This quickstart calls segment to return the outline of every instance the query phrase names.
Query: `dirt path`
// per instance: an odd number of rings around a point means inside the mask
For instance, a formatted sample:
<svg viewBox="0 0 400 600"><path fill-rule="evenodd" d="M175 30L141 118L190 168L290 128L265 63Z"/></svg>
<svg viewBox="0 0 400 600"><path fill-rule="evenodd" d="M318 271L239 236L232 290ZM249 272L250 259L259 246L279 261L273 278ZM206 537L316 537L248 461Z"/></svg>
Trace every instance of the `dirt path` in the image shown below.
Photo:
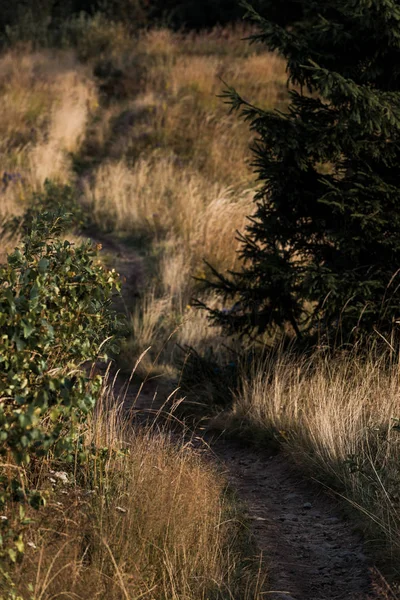
<svg viewBox="0 0 400 600"><path fill-rule="evenodd" d="M395 600L395 596L384 593L372 577L372 565L364 553L364 543L360 536L352 530L352 523L343 519L337 503L317 485L302 477L283 455L250 448L240 443L207 435L205 440L199 432L192 436L192 446L203 454L207 460L216 461L245 506L248 519L258 548L262 554L264 563L267 567L270 593L265 597L271 600ZM140 422L155 414L161 405L156 393L157 386L152 382L132 404L133 397L127 397L127 406Z"/></svg>
<svg viewBox="0 0 400 600"><path fill-rule="evenodd" d="M216 460L223 468L230 483L246 506L255 539L269 569L269 580L273 591L266 596L269 600L389 600L396 597L378 591L371 580L370 565L364 553L362 540L352 529L351 523L342 520L336 502L327 496L319 487L302 478L282 455L272 455L267 451L257 451L239 443L216 438L207 439L206 443L198 436L194 446L206 452L210 460ZM143 265L134 252L113 241L107 236L96 236L96 240L102 243L105 250L115 255L115 266L127 279L124 291L124 304L129 306L143 279ZM146 384L142 390L135 385L127 391L125 407L139 422L151 418L162 406L164 393L157 394L157 380ZM119 385L123 389L126 381L122 380Z"/></svg>
<svg viewBox="0 0 400 600"><path fill-rule="evenodd" d="M145 272L144 261L138 254L137 250L130 248L125 244L114 239L112 235L106 234L96 230L90 230L85 232L85 237L89 238L95 244L100 245L103 257L107 259L112 263L112 267L120 274L123 282L123 292L120 301L115 303L115 309L124 313L131 310L135 299L138 295L145 279Z"/></svg>
<svg viewBox="0 0 400 600"><path fill-rule="evenodd" d="M344 521L340 516L334 501L326 496L318 487L302 479L293 469L282 455L271 455L267 452L242 447L237 443L221 440L211 443L212 449L225 468L228 479L248 508L248 514L256 540L269 568L272 589L277 591L267 596L272 600L361 600L387 598L374 591L370 575L370 566L363 552L363 543L359 536L352 532L351 523Z"/></svg>

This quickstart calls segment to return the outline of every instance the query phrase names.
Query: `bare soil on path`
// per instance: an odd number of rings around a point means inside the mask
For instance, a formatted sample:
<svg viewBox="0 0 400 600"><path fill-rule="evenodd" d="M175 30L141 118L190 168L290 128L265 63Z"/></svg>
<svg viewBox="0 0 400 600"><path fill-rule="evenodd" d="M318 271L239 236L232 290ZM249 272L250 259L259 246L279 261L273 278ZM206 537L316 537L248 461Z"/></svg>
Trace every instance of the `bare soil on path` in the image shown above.
<svg viewBox="0 0 400 600"><path fill-rule="evenodd" d="M344 518L337 501L326 493L321 486L303 477L283 454L255 448L202 431L195 431L190 438L191 446L203 455L206 460L216 463L243 505L256 545L268 572L268 600L395 600L395 596L382 590L383 582L377 582L376 573L365 552L365 542L355 530L351 521ZM126 398L126 406L140 423L150 420L162 410L161 394L157 396L157 384L154 380L145 386L137 398L129 392ZM177 439L182 440L182 434L177 433Z"/></svg>
<svg viewBox="0 0 400 600"><path fill-rule="evenodd" d="M274 455L262 450L258 451L234 442L221 439L211 443L211 448L224 467L228 480L247 507L249 520L258 546L268 567L271 592L267 597L273 600L371 600L390 597L379 592L372 581L369 560L365 557L363 542L360 536L352 531L351 523L341 517L337 504L316 485L302 478L282 454Z"/></svg>
<svg viewBox="0 0 400 600"><path fill-rule="evenodd" d="M269 591L266 596L269 600L397 600L389 591L382 591L382 585L373 581L371 565L364 552L364 543L359 534L354 531L351 522L343 519L336 501L325 493L321 487L302 477L285 456L254 448L207 433L203 439L203 432L196 432L192 438L192 445L210 460L217 462L245 507L254 538L268 570ZM147 382L142 389L133 384L123 395L125 408L139 424L153 419L163 408L163 400L166 396L158 380ZM105 236L96 236L96 241L101 242L105 250L115 255L115 265L126 279L123 303L129 306L144 277L143 262L131 250ZM128 382L122 375L116 383L117 388L124 390Z"/></svg>

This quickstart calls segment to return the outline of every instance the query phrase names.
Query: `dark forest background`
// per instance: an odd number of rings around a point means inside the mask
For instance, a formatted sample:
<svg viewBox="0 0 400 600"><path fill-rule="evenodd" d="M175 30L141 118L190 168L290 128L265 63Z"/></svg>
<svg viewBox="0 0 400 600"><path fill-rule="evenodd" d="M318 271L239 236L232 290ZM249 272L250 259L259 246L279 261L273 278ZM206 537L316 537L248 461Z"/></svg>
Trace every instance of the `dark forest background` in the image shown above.
<svg viewBox="0 0 400 600"><path fill-rule="evenodd" d="M0 33L7 38L7 32L24 22L30 22L55 32L68 20L82 14L89 16L101 12L114 21L121 21L133 31L145 27L164 24L177 29L194 29L198 30L235 22L241 20L245 11L242 5L236 0L161 0L20 0L15 3L10 3L3 0L0 15ZM261 14L267 13L269 18L275 18L276 3L268 0L255 0L252 4ZM299 3L290 1L285 3L285 9L279 8L279 19L295 18L299 10Z"/></svg>

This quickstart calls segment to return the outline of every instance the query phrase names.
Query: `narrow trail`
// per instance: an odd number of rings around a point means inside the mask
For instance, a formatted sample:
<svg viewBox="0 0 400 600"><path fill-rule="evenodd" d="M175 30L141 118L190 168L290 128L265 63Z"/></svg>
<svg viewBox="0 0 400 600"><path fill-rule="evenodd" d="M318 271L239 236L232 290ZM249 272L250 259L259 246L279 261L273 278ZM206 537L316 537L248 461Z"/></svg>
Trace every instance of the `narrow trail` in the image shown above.
<svg viewBox="0 0 400 600"><path fill-rule="evenodd" d="M269 585L271 590L266 597L270 600L395 600L394 596L378 590L371 577L371 565L364 552L364 545L360 536L352 531L352 523L344 520L334 499L327 496L320 487L301 476L283 455L253 449L236 442L198 431L193 439L193 446L221 467L228 481L246 507L247 514L256 543L268 568ZM106 251L114 255L116 267L126 279L123 304L129 307L144 277L142 260L131 250L105 236L95 236L95 241L102 243ZM163 392L158 393L159 382L148 381L138 395L138 388L134 386L125 392L125 408L140 423L148 419L162 407ZM127 382L122 375L116 387L123 389Z"/></svg>
<svg viewBox="0 0 400 600"><path fill-rule="evenodd" d="M360 537L352 531L351 524L341 518L337 505L317 486L301 478L283 455L271 455L266 451L257 451L230 441L220 440L211 443L212 450L224 466L229 481L247 507L249 518L255 538L269 568L271 589L277 591L267 596L272 600L375 600L386 597L373 590L369 564L364 552L363 543Z"/></svg>
<svg viewBox="0 0 400 600"><path fill-rule="evenodd" d="M111 235L96 231L89 231L85 234L93 243L99 245L102 251L103 255L111 257L112 262L112 266L121 276L123 283L123 294L115 303L115 309L124 313L127 310L131 310L134 300L142 286L145 279L145 273L144 262L135 249L127 247L127 245L114 239Z"/></svg>
<svg viewBox="0 0 400 600"><path fill-rule="evenodd" d="M384 593L373 580L371 563L365 554L363 541L360 535L353 531L351 522L344 519L337 502L326 494L322 488L301 476L295 468L284 455L262 449L254 449L237 442L207 433L197 431L192 436L192 446L208 460L216 463L246 508L246 514L256 543L268 571L269 600L394 600L394 596ZM162 403L156 393L157 383L151 382L135 400L135 393L126 395L126 407L136 416L139 423L159 410Z"/></svg>

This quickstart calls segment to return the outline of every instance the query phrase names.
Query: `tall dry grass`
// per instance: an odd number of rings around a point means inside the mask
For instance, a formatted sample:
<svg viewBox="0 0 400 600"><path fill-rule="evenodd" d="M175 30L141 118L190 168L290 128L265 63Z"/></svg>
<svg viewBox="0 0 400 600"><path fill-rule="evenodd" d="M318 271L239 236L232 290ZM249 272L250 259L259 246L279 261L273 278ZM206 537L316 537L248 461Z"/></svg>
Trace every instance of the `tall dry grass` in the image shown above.
<svg viewBox="0 0 400 600"><path fill-rule="evenodd" d="M204 317L188 308L197 289L191 276L204 277L204 258L223 271L238 268L236 230L243 230L248 215L252 212L253 183L249 147L251 138L246 125L229 112L218 95L224 87L221 79L243 91L250 90L256 100L272 105L282 102L285 78L283 63L273 55L240 41L247 31L229 29L200 34L185 35L162 29L144 32L134 44L123 28L109 30L101 17L90 21L77 20L69 25L66 39L75 39L76 51L30 51L28 47L9 51L1 57L0 94L0 130L2 134L0 153L5 172L19 175L2 188L1 218L23 212L33 192L40 191L46 178L74 186L85 202L94 225L138 240L150 239L146 252L150 263L147 289L143 289L131 320L140 349L147 347L150 331L154 334L153 345L161 346L178 326L180 343L186 339L200 344L205 330ZM85 65L79 62L77 55L86 61Z"/></svg>
<svg viewBox="0 0 400 600"><path fill-rule="evenodd" d="M74 39L82 65L73 52L14 50L0 56L0 155L3 170L22 176L0 185L0 217L22 212L32 190L40 190L46 177L75 186L92 215L94 225L113 234L131 237L145 259L147 279L130 317L131 334L124 351L127 364L135 363L142 351L153 345L144 374L151 369L155 357L162 357L164 373L173 363L176 343L216 353L224 344L221 330L209 327L205 314L190 307L194 293L211 306L217 300L202 295L190 275L204 277L204 257L222 271L239 268L235 230L243 230L246 217L251 214L254 183L249 145L253 141L246 124L230 113L219 97L226 81L258 107L284 109L287 101L286 78L283 60L241 40L248 32L231 28L185 35L162 29L145 32L133 41L121 25L111 27L101 16L88 22L81 18L69 25L68 39ZM238 597L235 579L239 561L234 541L237 530L224 485L217 473L184 445L173 445L167 436L134 433L129 439L117 413L106 409L87 431L97 450L77 479L70 471L70 486L57 488L36 529L31 529L26 558L20 569L20 589L32 580L37 598L49 600L54 597L188 599ZM277 360L258 364L236 397L231 417L242 426L277 436L293 459L339 491L377 526L387 543L385 551L397 558L399 533L399 438L392 419L400 416L398 367L372 355L367 359L348 355L330 362L317 357L303 360L284 354ZM79 174L75 171L72 156L79 161ZM93 71L106 73L94 80Z"/></svg>
<svg viewBox="0 0 400 600"><path fill-rule="evenodd" d="M125 350L133 359L152 342L154 356L164 347L163 355L170 361L175 341L203 347L219 337L208 333L204 315L190 310L191 299L200 292L191 276L205 277L204 259L223 272L239 268L237 231L243 231L247 217L253 212L254 178L251 166L249 145L252 140L247 125L230 113L219 96L227 82L265 107L284 107L287 95L284 65L280 59L240 40L247 32L228 28L207 33L183 35L162 29L145 32L139 37L136 52L112 53L113 63L123 74L114 87L107 78L107 100L94 127L89 130L86 149L93 161L101 157L98 165L85 180L84 195L96 224L106 230L143 240L150 238L149 253L152 259L147 288L143 290L132 315L132 338ZM167 343L174 330L173 343Z"/></svg>
<svg viewBox="0 0 400 600"><path fill-rule="evenodd" d="M4 261L7 254L15 245L17 241L15 236L4 235L3 222L13 216L21 215L26 209L33 194L43 191L44 182L48 179L60 184L73 184L76 178L73 169L73 155L77 153L85 136L89 118L97 105L97 93L88 69L79 64L73 52L45 51L33 52L19 48L0 55L0 233L2 240L0 262Z"/></svg>
<svg viewBox="0 0 400 600"><path fill-rule="evenodd" d="M71 52L55 52L45 51L32 53L17 50L8 52L0 57L0 155L3 172L13 175L19 175L17 179L7 182L1 191L2 201L0 210L2 215L17 213L21 212L31 192L41 190L46 178L62 183L68 183L73 175L72 171L71 154L77 151L84 137L90 111L96 104L96 91L86 69L78 63Z"/></svg>
<svg viewBox="0 0 400 600"><path fill-rule="evenodd" d="M400 366L398 362L390 363L386 354L371 353L367 356L354 352L332 359L324 358L317 354L310 358L297 358L284 353L277 358L267 360L257 365L250 377L244 377L241 391L237 394L231 416L233 422L254 432L263 432L269 437L276 436L294 461L316 478L341 494L349 504L365 515L364 524L372 524L366 543L377 544L379 552L394 563L400 555L400 497L398 491L400 476L400 436L395 426L400 414Z"/></svg>
<svg viewBox="0 0 400 600"><path fill-rule="evenodd" d="M187 271L192 267L199 268L203 259L212 261L223 270L236 268L238 260L236 250L238 246L235 236L236 230L243 230L252 202L252 191L245 191L235 195L233 190L210 181L195 171L188 168L183 170L175 156L155 154L138 160L131 169L125 162L106 162L96 171L92 182L86 184L86 197L89 201L94 219L100 227L104 225L126 233L135 234L145 233L157 240L169 239L169 249L174 245L178 255L183 253ZM174 256L171 260L184 260Z"/></svg>
<svg viewBox="0 0 400 600"><path fill-rule="evenodd" d="M32 583L34 600L49 600L53 598L132 600L147 598L155 600L198 600L239 597L249 600L261 597L262 582L257 577L257 566L249 560L243 562L245 532L237 507L228 494L224 477L191 447L190 440L171 439L169 434L158 429L134 430L123 418L123 413L109 389L86 431L86 443L90 451L86 462L77 469L71 468L59 479L59 465L42 464L42 483L48 483L50 502L36 517L35 525L26 533L26 554L16 573L17 590L24 597L29 597L28 585Z"/></svg>
<svg viewBox="0 0 400 600"><path fill-rule="evenodd" d="M78 54L87 61L83 66L72 52L14 50L0 57L0 153L5 171L21 175L2 189L1 217L23 211L33 191L40 191L46 178L72 185L85 203L95 227L133 239L144 255L148 284L142 288L130 318L132 335L125 348L128 363L135 363L142 350L151 345L155 348L149 366L162 351L163 372L171 373L176 341L184 345L217 345L222 338L208 327L204 314L193 311L189 305L195 288L191 275L204 276L203 257L224 270L237 267L235 229L242 229L252 203L248 128L229 115L217 95L223 87L220 76L233 84L235 78L246 85L246 60L253 78L256 71L275 65L268 97L272 103L282 88L283 66L270 55L240 49L235 37L208 34L191 39L163 30L145 33L134 45L121 29L113 31L102 20L88 25L78 21L74 24L79 39ZM133 431L122 422L121 415L107 404L88 427L86 438L91 450L87 463L78 468L42 462L39 479L48 490L49 503L27 534L25 559L17 568L18 592L29 598L28 584L32 582L35 599L48 600L55 597L84 598L190 600L260 597L261 587L242 547L244 531L222 475L190 448L190 443L170 439L166 433ZM110 63L121 75L92 77ZM69 482L65 484L50 472L66 468ZM186 57L190 45L193 63ZM227 51L232 45L234 62Z"/></svg>
<svg viewBox="0 0 400 600"><path fill-rule="evenodd" d="M127 157L134 160L153 152L155 147L175 153L182 163L182 169L197 170L213 181L225 186L248 187L254 180L249 163L251 156L248 148L251 138L247 125L231 114L219 96L227 84L234 86L253 102L267 108L284 108L287 102L286 77L283 61L273 54L259 51L245 42L237 39L231 31L227 37L221 36L219 43L223 50L223 55L206 34L192 38L191 53L187 51L190 38L164 30L153 30L142 35L134 51L112 55L113 66L122 74L116 79L105 76L104 83L107 90L107 108L101 119L101 125L92 132L92 143L96 154L103 152L106 143L108 155L115 159Z"/></svg>

